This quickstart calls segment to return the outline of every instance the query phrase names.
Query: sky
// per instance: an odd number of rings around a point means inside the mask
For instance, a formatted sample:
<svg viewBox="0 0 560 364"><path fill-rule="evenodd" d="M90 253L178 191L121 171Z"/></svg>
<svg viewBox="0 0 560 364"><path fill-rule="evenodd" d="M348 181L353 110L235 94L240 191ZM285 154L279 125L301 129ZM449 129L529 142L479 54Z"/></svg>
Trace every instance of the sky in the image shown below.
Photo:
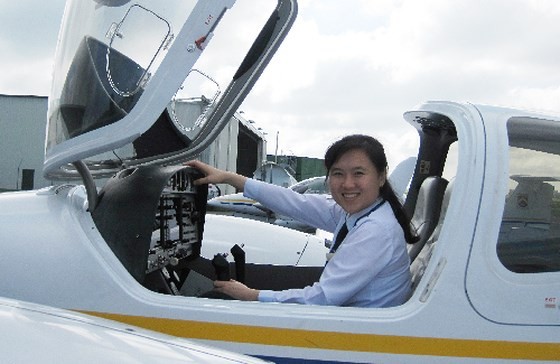
<svg viewBox="0 0 560 364"><path fill-rule="evenodd" d="M435 100L462 101L560 113L560 46L555 43L560 37L560 1L554 0L299 0L298 17L290 33L240 109L267 133L268 152L322 158L325 148L345 134L360 133L374 135L385 145L391 167L408 156L416 154L417 134L403 119L402 114L424 101ZM64 7L63 0L0 0L0 70L0 94L48 96L49 92L58 30ZM236 8L251 6L253 0L237 0Z"/></svg>

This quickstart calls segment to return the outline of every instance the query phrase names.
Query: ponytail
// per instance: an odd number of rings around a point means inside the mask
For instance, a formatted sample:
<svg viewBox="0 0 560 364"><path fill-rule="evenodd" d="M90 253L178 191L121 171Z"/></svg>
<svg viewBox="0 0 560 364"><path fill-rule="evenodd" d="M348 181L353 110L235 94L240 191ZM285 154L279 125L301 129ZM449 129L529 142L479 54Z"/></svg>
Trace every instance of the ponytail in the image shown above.
<svg viewBox="0 0 560 364"><path fill-rule="evenodd" d="M380 189L380 193L381 197L388 201L398 222L401 226L403 230L406 242L409 244L413 244L418 241L418 237L413 230L410 220L401 203L399 199L396 195L389 182L388 180Z"/></svg>

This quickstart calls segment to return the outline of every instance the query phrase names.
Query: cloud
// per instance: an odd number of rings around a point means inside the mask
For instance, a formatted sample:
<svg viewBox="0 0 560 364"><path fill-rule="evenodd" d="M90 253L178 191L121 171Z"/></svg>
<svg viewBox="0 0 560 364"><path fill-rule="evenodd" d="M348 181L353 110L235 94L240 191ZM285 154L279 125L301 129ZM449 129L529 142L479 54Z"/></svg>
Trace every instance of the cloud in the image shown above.
<svg viewBox="0 0 560 364"><path fill-rule="evenodd" d="M555 87L539 88L515 88L509 91L505 98L508 100L516 100L516 105L523 108L536 111L558 113L558 105L560 98L560 86Z"/></svg>
<svg viewBox="0 0 560 364"><path fill-rule="evenodd" d="M560 35L560 2L553 0L422 0L300 0L298 18L290 33L242 106L245 116L253 120L268 133L269 152L274 152L277 131L279 136L279 151L321 158L324 151L336 138L349 133L365 133L380 137L395 160L415 152L417 147L416 132L403 121L402 114L419 103L428 100L452 100L535 109L558 110L557 102L560 91L560 49L552 44ZM4 56L0 61L5 74L0 81L0 93L47 94L55 43L63 7L63 0L45 2L26 0L5 4L0 19L0 50ZM238 42L248 46L254 37L252 26L265 20L253 0L238 0L223 24L229 38L220 38L220 26L213 41L223 52L221 57L208 60L209 64L230 57L232 49L240 48ZM240 60L231 58L230 73L235 70ZM227 67L212 76L220 78ZM220 80L223 87L227 81Z"/></svg>
<svg viewBox="0 0 560 364"><path fill-rule="evenodd" d="M52 73L54 54L60 22L64 6L64 0L35 1L31 0L24 0L20 1L3 1L0 16L0 51L1 56L0 64L3 74L0 80L0 93L11 94L28 94L47 95L49 91Z"/></svg>
<svg viewBox="0 0 560 364"><path fill-rule="evenodd" d="M560 59L560 50L550 46L551 40L559 36L560 26L556 20L560 14L560 4L554 1L490 0L461 1L427 0L420 2L411 0L393 1L344 1L301 1L299 17L291 32L242 108L266 130L280 132L280 141L296 154L321 156L324 149L338 136L348 133L361 132L380 136L400 156L415 151L415 134L402 119L402 113L425 100L442 99L521 107L553 109L559 92L560 74L556 69Z"/></svg>
<svg viewBox="0 0 560 364"><path fill-rule="evenodd" d="M47 95L51 84L51 77L53 65L52 58L47 56L37 57L31 60L18 57L3 62L2 67L4 73L0 80L0 87L1 93L8 94L43 95Z"/></svg>

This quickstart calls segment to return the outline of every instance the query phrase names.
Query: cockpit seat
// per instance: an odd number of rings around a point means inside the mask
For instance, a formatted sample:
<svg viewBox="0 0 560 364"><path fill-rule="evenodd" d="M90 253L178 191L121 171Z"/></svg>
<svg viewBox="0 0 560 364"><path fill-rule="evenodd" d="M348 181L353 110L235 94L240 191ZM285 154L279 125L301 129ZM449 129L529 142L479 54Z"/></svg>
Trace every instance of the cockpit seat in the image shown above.
<svg viewBox="0 0 560 364"><path fill-rule="evenodd" d="M424 274L432 255L435 246L439 238L439 236L444 220L446 216L447 210L452 193L454 182L453 178L447 185L445 190L437 224L431 235L424 244L423 248L418 253L415 260L412 263L410 269L412 277L412 289L415 290Z"/></svg>
<svg viewBox="0 0 560 364"><path fill-rule="evenodd" d="M419 239L416 243L408 246L408 251L411 262L416 258L432 234L438 223L443 198L448 182L446 179L436 176L429 176L421 184L414 212L411 221L415 229Z"/></svg>

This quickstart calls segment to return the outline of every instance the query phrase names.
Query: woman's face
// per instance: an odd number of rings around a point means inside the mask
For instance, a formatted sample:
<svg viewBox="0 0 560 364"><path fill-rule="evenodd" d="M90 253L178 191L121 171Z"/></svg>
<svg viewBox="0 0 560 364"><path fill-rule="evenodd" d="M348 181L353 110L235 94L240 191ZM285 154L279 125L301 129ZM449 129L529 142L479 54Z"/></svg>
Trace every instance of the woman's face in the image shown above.
<svg viewBox="0 0 560 364"><path fill-rule="evenodd" d="M344 210L350 214L358 212L373 204L378 197L380 192L380 188L385 182L386 177L385 172L379 173L364 151L358 149L345 152L332 166L329 172L328 182L331 193L334 199Z"/></svg>

